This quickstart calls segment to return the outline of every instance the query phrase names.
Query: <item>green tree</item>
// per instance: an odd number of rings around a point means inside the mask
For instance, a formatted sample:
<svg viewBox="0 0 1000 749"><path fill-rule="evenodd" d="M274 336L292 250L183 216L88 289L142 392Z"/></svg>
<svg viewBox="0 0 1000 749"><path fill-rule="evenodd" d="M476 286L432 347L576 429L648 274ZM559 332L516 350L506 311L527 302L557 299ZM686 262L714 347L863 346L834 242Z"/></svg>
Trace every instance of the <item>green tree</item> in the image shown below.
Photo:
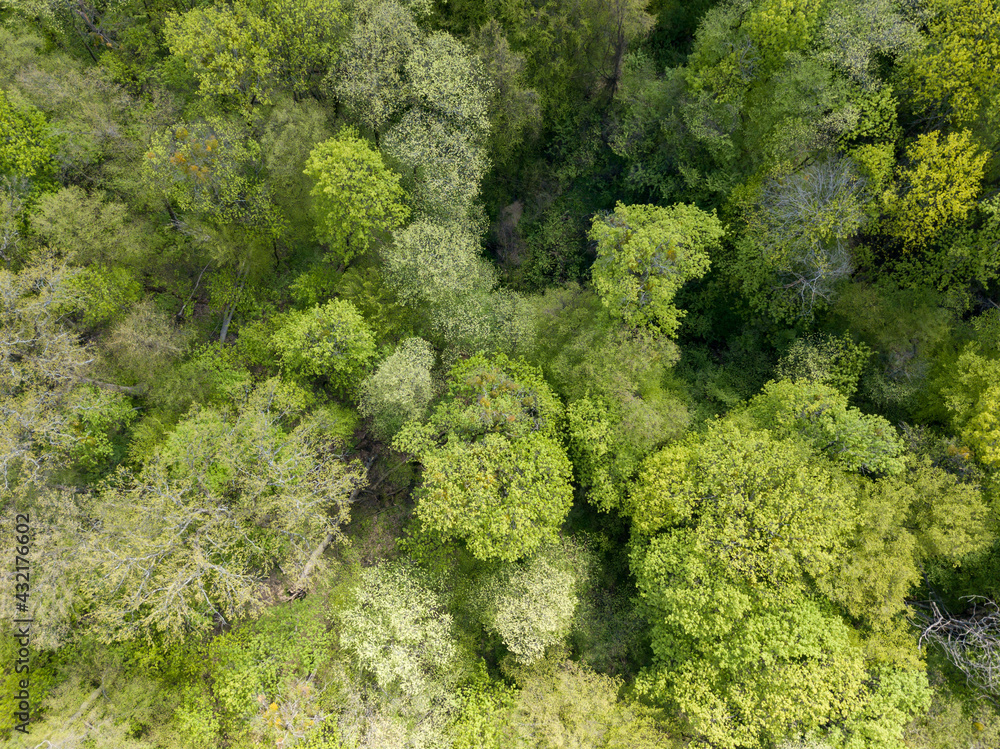
<svg viewBox="0 0 1000 749"><path fill-rule="evenodd" d="M910 248L926 245L948 224L964 219L972 209L979 191L988 155L980 152L969 131L952 132L942 139L940 131L920 136L907 150L908 166L899 170L895 188L885 194L886 231Z"/></svg>
<svg viewBox="0 0 1000 749"><path fill-rule="evenodd" d="M674 335L684 313L672 305L674 296L686 281L704 276L710 266L709 252L717 247L724 231L716 217L693 206L678 204L669 208L650 206L626 206L618 202L614 213L596 219L588 236L597 244L598 259L593 270L594 284L606 306L629 325L656 324L668 335Z"/></svg>
<svg viewBox="0 0 1000 749"><path fill-rule="evenodd" d="M946 385L941 389L945 404L951 415L953 424L960 437L974 452L976 456L984 465L994 468L1000 466L1000 367L1000 360L987 355L977 344L969 344L960 355Z"/></svg>
<svg viewBox="0 0 1000 749"><path fill-rule="evenodd" d="M846 397L832 388L816 383L783 380L768 382L761 393L749 402L745 413L760 426L780 437L796 435L804 439L818 451L825 452L831 460L847 469L872 474L895 474L904 470L903 445L892 425L881 416L866 414L848 406Z"/></svg>
<svg viewBox="0 0 1000 749"><path fill-rule="evenodd" d="M11 100L6 91L0 89L0 161L0 177L26 179L30 190L42 188L55 174L54 152L56 145L43 115L33 107L21 107Z"/></svg>
<svg viewBox="0 0 1000 749"><path fill-rule="evenodd" d="M238 0L231 5L218 4L213 7L195 7L181 15L167 16L164 32L166 43L172 54L179 56L198 80L201 93L209 95L236 95L243 107L272 103L272 94L278 85L285 84L297 95L308 90L311 74L324 72L335 56L337 45L344 32L346 17L338 0L307 0L303 2L288 0Z"/></svg>
<svg viewBox="0 0 1000 749"><path fill-rule="evenodd" d="M165 199L175 228L198 235L200 226L188 224L175 213L173 206L205 220L208 225L204 229L213 245L222 245L215 253L222 255L226 244L246 244L247 237L273 239L283 231L283 220L273 205L269 188L258 178L264 161L259 143L249 137L246 128L234 120L211 115L202 121L177 123L173 127L154 133L144 163L143 177L155 192L155 203ZM225 237L226 231L234 229L243 234L240 238ZM245 260L246 250L237 250L232 253Z"/></svg>
<svg viewBox="0 0 1000 749"><path fill-rule="evenodd" d="M957 125L971 125L985 116L985 126L997 120L996 106L1000 85L996 64L1000 59L1000 33L997 29L1000 18L1000 7L992 0L975 0L971 2L956 2L952 0L931 0L927 5L927 44L907 56L903 62L906 80L913 88L914 98L918 104L943 112Z"/></svg>
<svg viewBox="0 0 1000 749"><path fill-rule="evenodd" d="M815 576L827 570L843 546L850 523L853 493L844 478L801 443L759 430L747 430L731 420L711 423L706 436L692 436L646 458L627 505L636 532L646 536L673 525L696 523L696 537L712 549L716 559L751 585L802 586L808 576Z"/></svg>
<svg viewBox="0 0 1000 749"><path fill-rule="evenodd" d="M373 374L364 381L361 390L359 406L360 414L373 418L373 430L382 439L391 439L407 421L423 419L434 392L431 374L435 359L435 354L429 343L419 338L408 338L401 342L394 352L379 365Z"/></svg>
<svg viewBox="0 0 1000 749"><path fill-rule="evenodd" d="M538 92L526 86L525 77L526 62L524 56L512 49L501 26L494 18L475 33L470 43L482 62L484 74L489 83L490 94L487 112L490 133L489 140L492 159L497 165L512 162L521 144L537 135L541 125L541 112Z"/></svg>
<svg viewBox="0 0 1000 749"><path fill-rule="evenodd" d="M479 354L454 366L449 376L449 393L425 424L410 423L396 436L395 447L416 456L423 466L423 480L418 492L417 515L423 525L443 539L461 539L477 559L511 561L527 556L544 543L554 542L572 502L571 465L558 438L563 412L562 405L535 368L499 354L491 359Z"/></svg>
<svg viewBox="0 0 1000 749"><path fill-rule="evenodd" d="M587 491L587 500L606 511L620 506L628 485L645 456L662 444L681 435L691 419L680 393L667 386L671 367L681 355L676 343L647 329L630 330L613 318L593 291L572 287L551 290L529 301L529 317L536 327L533 335L523 343L534 361L541 365L558 393L567 400L567 441L577 480Z"/></svg>
<svg viewBox="0 0 1000 749"><path fill-rule="evenodd" d="M352 303L341 300L333 300L323 305L318 305L304 312L294 311L287 314L284 323L274 334L272 340L280 355L282 364L291 371L305 376L326 377L334 387L349 388L356 384L375 354L375 343L373 333Z"/></svg>
<svg viewBox="0 0 1000 749"><path fill-rule="evenodd" d="M299 388L271 379L253 390L235 409L197 409L177 426L154 457L139 470L120 470L102 489L98 506L101 521L95 542L105 553L99 564L100 573L87 586L97 605L91 615L102 638L129 638L156 633L178 638L191 629L206 629L258 610L265 598L263 584L271 572L279 569L294 579L302 571L315 569L314 550L338 537L349 512L349 496L364 478L363 470L342 460L331 450L322 414L306 415L306 394Z"/></svg>
<svg viewBox="0 0 1000 749"><path fill-rule="evenodd" d="M856 343L848 336L816 335L797 339L778 363L776 370L779 379L805 380L833 387L849 399L857 390L859 378L873 353L866 345Z"/></svg>
<svg viewBox="0 0 1000 749"><path fill-rule="evenodd" d="M366 252L382 235L398 228L407 219L408 211L403 202L404 193L399 185L399 177L386 167L379 153L371 148L352 128L341 129L338 136L315 146L306 163L305 173L315 181L312 191L320 239L329 245L332 256L344 262L349 262L355 257Z"/></svg>

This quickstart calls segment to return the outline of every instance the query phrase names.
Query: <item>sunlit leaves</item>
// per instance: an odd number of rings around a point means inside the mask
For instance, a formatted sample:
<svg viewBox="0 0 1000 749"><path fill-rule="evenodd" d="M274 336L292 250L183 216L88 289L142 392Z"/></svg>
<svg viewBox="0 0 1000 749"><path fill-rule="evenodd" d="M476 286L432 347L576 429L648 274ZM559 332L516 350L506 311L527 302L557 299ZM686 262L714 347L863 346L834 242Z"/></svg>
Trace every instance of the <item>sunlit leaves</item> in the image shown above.
<svg viewBox="0 0 1000 749"><path fill-rule="evenodd" d="M386 167L380 154L376 151L352 129L344 129L339 135L316 146L307 160L305 173L316 182L312 191L320 238L329 245L333 256L346 262L367 251L380 236L397 228L408 216L398 176Z"/></svg>
<svg viewBox="0 0 1000 749"><path fill-rule="evenodd" d="M597 244L598 258L593 271L594 283L604 303L613 314L633 326L656 324L668 335L674 335L684 313L672 305L675 294L686 281L704 276L710 264L709 252L716 247L723 234L722 226L716 217L693 206L678 204L669 208L653 206L629 206L619 203L613 213L595 218L589 237Z"/></svg>

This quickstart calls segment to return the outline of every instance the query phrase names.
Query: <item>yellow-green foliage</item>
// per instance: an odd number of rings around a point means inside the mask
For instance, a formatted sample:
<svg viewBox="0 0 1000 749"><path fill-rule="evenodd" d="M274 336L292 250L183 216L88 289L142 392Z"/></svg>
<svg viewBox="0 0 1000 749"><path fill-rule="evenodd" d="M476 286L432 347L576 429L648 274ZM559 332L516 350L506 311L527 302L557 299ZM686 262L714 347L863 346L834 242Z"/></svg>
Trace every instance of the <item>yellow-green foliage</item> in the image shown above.
<svg viewBox="0 0 1000 749"><path fill-rule="evenodd" d="M416 456L424 466L423 480L418 492L417 514L423 524L444 539L462 539L476 558L512 561L527 556L543 544L554 542L572 502L571 466L559 438L564 414L562 404L542 378L540 371L522 361L513 361L502 355L488 358L480 354L454 366L449 376L449 393L424 425L412 421L397 435L393 446Z"/></svg>
<svg viewBox="0 0 1000 749"><path fill-rule="evenodd" d="M760 394L750 401L745 412L760 426L779 436L798 436L806 440L819 452L825 452L831 460L847 469L870 474L896 474L903 470L903 446L893 426L881 416L866 414L847 406L847 397L828 386L813 382L783 380L768 382Z"/></svg>
<svg viewBox="0 0 1000 749"><path fill-rule="evenodd" d="M199 81L201 94L210 95L236 95L241 105L247 108L256 103L270 104L276 83L287 83L294 92L300 93L308 89L310 73L317 68L322 69L332 61L338 40L347 21L338 0L238 0L230 6L220 4L213 7L193 8L182 15L172 14L167 16L164 32L171 53L180 57Z"/></svg>
<svg viewBox="0 0 1000 749"><path fill-rule="evenodd" d="M593 271L594 285L611 312L631 326L656 325L668 336L676 332L684 312L673 306L673 298L686 281L704 276L710 265L709 252L717 247L724 231L717 218L693 206L678 204L668 208L646 205L627 206L619 202L613 214L595 218L588 238L597 243L598 258Z"/></svg>
<svg viewBox="0 0 1000 749"><path fill-rule="evenodd" d="M331 252L337 259L348 262L357 255L365 253L382 236L400 226L409 215L403 202L404 194L399 184L399 176L386 167L380 155L351 128L344 128L336 137L315 146L306 163L305 173L315 181L312 191L320 238L329 245Z"/></svg>
<svg viewBox="0 0 1000 749"><path fill-rule="evenodd" d="M348 388L357 384L357 376L364 370L375 355L375 343L373 334L355 307L349 302L335 299L323 305L318 305L304 312L294 311L288 314L283 325L273 334L273 342L279 352L283 365L293 372L312 377L325 377L337 387Z"/></svg>
<svg viewBox="0 0 1000 749"><path fill-rule="evenodd" d="M926 4L929 15L927 46L904 61L910 83L916 87L915 98L921 105L940 108L949 114L956 124L971 125L981 116L983 108L991 109L994 118L1000 85L1000 5L995 0L931 0Z"/></svg>
<svg viewBox="0 0 1000 749"><path fill-rule="evenodd" d="M981 152L968 130L950 133L944 139L939 131L920 136L907 150L908 165L898 171L896 186L885 193L883 199L886 206L886 230L911 249L922 246L934 239L945 226L965 218L973 207L978 194L988 154Z"/></svg>
<svg viewBox="0 0 1000 749"><path fill-rule="evenodd" d="M818 23L820 9L823 4L822 0L766 0L756 3L743 22L742 27L760 50L766 64L776 66L784 62L784 56L788 53L806 48L810 43Z"/></svg>
<svg viewBox="0 0 1000 749"><path fill-rule="evenodd" d="M550 437L534 433L516 440L495 433L476 443L450 442L443 447L422 455L423 479L418 494L417 515L425 526L445 540L456 538L464 541L473 555L480 559L512 561L530 554L542 544L554 542L572 503L571 466L563 447Z"/></svg>
<svg viewBox="0 0 1000 749"><path fill-rule="evenodd" d="M32 107L21 107L12 102L4 89L0 89L0 177L27 179L31 188L38 188L54 175L54 160L55 145L43 115Z"/></svg>
<svg viewBox="0 0 1000 749"><path fill-rule="evenodd" d="M619 699L622 680L594 672L572 661L565 661L539 670L526 681L509 709L504 726L504 742L501 746L519 749L672 749L675 745L671 736L659 727L652 712L642 706Z"/></svg>
<svg viewBox="0 0 1000 749"><path fill-rule="evenodd" d="M953 423L960 436L973 451L978 460L990 467L1000 467L1000 360L983 355L973 343L965 349L956 362L948 382L941 390L945 403L951 414Z"/></svg>

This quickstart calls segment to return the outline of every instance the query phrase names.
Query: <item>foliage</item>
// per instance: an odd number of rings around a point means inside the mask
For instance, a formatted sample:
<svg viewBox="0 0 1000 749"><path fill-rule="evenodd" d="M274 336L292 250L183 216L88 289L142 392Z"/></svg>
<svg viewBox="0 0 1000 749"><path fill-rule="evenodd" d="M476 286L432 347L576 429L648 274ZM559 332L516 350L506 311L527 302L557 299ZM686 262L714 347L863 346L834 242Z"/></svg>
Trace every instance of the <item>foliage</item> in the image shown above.
<svg viewBox="0 0 1000 749"><path fill-rule="evenodd" d="M783 380L769 382L760 394L749 402L746 413L761 427L769 430L777 436L799 436L848 470L854 470L869 474L893 474L901 472L904 466L902 458L903 445L891 424L880 416L864 414L847 406L846 396L822 384Z"/></svg>
<svg viewBox="0 0 1000 749"><path fill-rule="evenodd" d="M803 380L831 386L849 399L858 388L858 381L873 352L866 345L856 343L847 336L816 335L797 339L778 363L776 370L779 379Z"/></svg>
<svg viewBox="0 0 1000 749"><path fill-rule="evenodd" d="M477 595L480 614L489 630L498 635L519 666L529 666L543 658L548 648L563 643L569 634L578 602L578 593L587 586L593 563L588 557L586 549L569 539L562 539L559 544L542 547L524 562L504 565L481 581Z"/></svg>
<svg viewBox="0 0 1000 749"><path fill-rule="evenodd" d="M480 255L477 237L463 224L455 222L437 222L425 219L419 219L396 234L393 242L382 251L387 276L391 279L401 301L412 306L420 303L430 307L439 306L480 289L491 289L495 284L495 271Z"/></svg>
<svg viewBox="0 0 1000 749"><path fill-rule="evenodd" d="M275 84L286 83L293 92L301 93L308 89L310 73L324 70L333 59L346 19L338 0L309 0L305 3L287 0L240 0L229 6L193 7L182 15L167 16L164 32L168 49L182 59L198 80L202 95L236 95L244 108L257 103L270 104Z"/></svg>
<svg viewBox="0 0 1000 749"><path fill-rule="evenodd" d="M346 103L361 123L372 130L381 131L405 104L405 63L420 38L420 32L409 9L403 4L390 0L372 0L361 4L355 9L352 30L343 46L332 83L337 96Z"/></svg>
<svg viewBox="0 0 1000 749"><path fill-rule="evenodd" d="M372 332L355 307L349 302L336 299L303 312L294 311L287 314L283 325L274 333L273 342L279 353L283 365L293 372L307 376L326 377L334 387L349 388L356 384L358 377L375 355L375 344Z"/></svg>
<svg viewBox="0 0 1000 749"><path fill-rule="evenodd" d="M958 125L972 124L995 104L999 83L994 62L1000 58L1000 37L997 33L997 22L1000 17L1000 7L991 0L977 0L973 2L955 2L951 0L933 0L927 4L927 20L928 44L907 57L904 63L904 70L916 101L923 107L942 110Z"/></svg>
<svg viewBox="0 0 1000 749"><path fill-rule="evenodd" d="M333 138L318 145L313 149L306 163L305 173L315 181L312 191L318 222L318 234L329 246L333 256L345 263L366 252L381 234L394 230L407 219L408 212L402 201L404 193L399 186L399 177L386 167L381 157L354 130L346 129Z"/></svg>
<svg viewBox="0 0 1000 749"><path fill-rule="evenodd" d="M434 391L431 373L435 358L434 352L427 342L419 338L408 338L401 342L392 355L385 359L362 385L359 406L360 414L373 418L373 430L383 439L391 439L406 422L421 419L425 414Z"/></svg>
<svg viewBox="0 0 1000 749"><path fill-rule="evenodd" d="M499 434L489 434L481 441L473 443L451 443L422 455L423 479L418 494L417 514L426 527L445 539L461 538L477 558L511 561L531 553L542 544L556 540L559 527L569 511L572 499L571 466L563 448L552 438L535 433L516 439ZM410 436L404 431L397 440Z"/></svg>
<svg viewBox="0 0 1000 749"><path fill-rule="evenodd" d="M176 638L189 629L203 629L259 609L263 599L262 581L276 565L293 574L304 569L312 551L328 533L336 536L349 514L347 498L364 473L330 451L319 419L304 419L296 424L304 409L304 392L274 379L253 390L235 411L199 409L178 425L155 456L138 471L120 469L101 492L101 528L96 541L109 551L99 563L103 575L89 585L99 605L93 615L102 638L131 638L158 632Z"/></svg>
<svg viewBox="0 0 1000 749"><path fill-rule="evenodd" d="M949 223L964 219L972 208L980 189L980 184L988 155L980 152L968 130L950 133L942 139L940 131L922 135L907 149L908 166L898 172L896 189L886 194L886 231L909 247L919 246L932 240Z"/></svg>
<svg viewBox="0 0 1000 749"><path fill-rule="evenodd" d="M744 293L757 310L768 312L777 319L791 319L798 316L810 317L833 299L838 284L852 273L854 264L849 247L850 240L866 223L865 209L869 199L865 183L845 160L810 165L796 174L772 178L764 183L757 201L748 212L748 231L737 244L733 271Z"/></svg>
<svg viewBox="0 0 1000 749"><path fill-rule="evenodd" d="M417 707L444 698L443 687L454 682L459 675L458 648L452 629L452 618L445 610L441 601L416 569L403 565L383 564L363 571L355 606L342 614L341 643L353 653L359 670L373 679L381 689L410 698Z"/></svg>
<svg viewBox="0 0 1000 749"><path fill-rule="evenodd" d="M655 324L668 336L675 333L683 313L672 305L673 297L685 282L703 276L709 268L709 251L716 247L724 232L717 219L692 206L679 204L669 208L650 206L629 206L619 203L613 214L595 220L588 237L597 244L598 258L594 271L594 284L603 301L612 313L632 326Z"/></svg>
<svg viewBox="0 0 1000 749"><path fill-rule="evenodd" d="M972 448L978 460L990 467L1000 466L1000 421L997 416L1000 410L1000 361L992 357L983 356L975 344L970 344L959 357L954 369L942 391L946 405L952 417L956 430L963 441Z"/></svg>
<svg viewBox="0 0 1000 749"><path fill-rule="evenodd" d="M637 749L667 749L674 746L672 739L659 728L654 718L642 706L618 700L620 680L593 672L571 661L566 661L540 671L526 682L518 694L507 723L506 732L510 746L552 749L556 747L619 749L630 747Z"/></svg>
<svg viewBox="0 0 1000 749"><path fill-rule="evenodd" d="M55 143L49 132L44 116L34 108L21 107L11 100L6 91L0 88L0 141L4 144L0 152L0 176L10 178L21 178L27 180L29 190L41 189L54 174L53 160Z"/></svg>
<svg viewBox="0 0 1000 749"><path fill-rule="evenodd" d="M476 558L512 561L528 555L547 542L553 542L572 502L571 466L559 439L563 407L536 369L522 361L512 361L500 354L491 359L478 355L455 365L450 372L448 396L434 410L427 424L409 423L393 441L396 448L417 456L423 467L423 480L418 492L417 515L425 526L444 539L463 539Z"/></svg>

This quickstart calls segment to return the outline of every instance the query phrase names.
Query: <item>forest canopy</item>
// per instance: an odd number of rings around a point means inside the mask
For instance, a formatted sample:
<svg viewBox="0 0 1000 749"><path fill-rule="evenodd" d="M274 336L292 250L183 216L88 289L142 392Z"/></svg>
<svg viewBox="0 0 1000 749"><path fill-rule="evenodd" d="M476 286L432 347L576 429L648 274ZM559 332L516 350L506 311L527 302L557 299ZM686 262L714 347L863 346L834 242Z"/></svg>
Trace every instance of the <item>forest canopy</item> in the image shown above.
<svg viewBox="0 0 1000 749"><path fill-rule="evenodd" d="M105 749L557 749L987 749L1000 740L1000 0L0 0L0 546L7 560L0 578L0 745Z"/></svg>

